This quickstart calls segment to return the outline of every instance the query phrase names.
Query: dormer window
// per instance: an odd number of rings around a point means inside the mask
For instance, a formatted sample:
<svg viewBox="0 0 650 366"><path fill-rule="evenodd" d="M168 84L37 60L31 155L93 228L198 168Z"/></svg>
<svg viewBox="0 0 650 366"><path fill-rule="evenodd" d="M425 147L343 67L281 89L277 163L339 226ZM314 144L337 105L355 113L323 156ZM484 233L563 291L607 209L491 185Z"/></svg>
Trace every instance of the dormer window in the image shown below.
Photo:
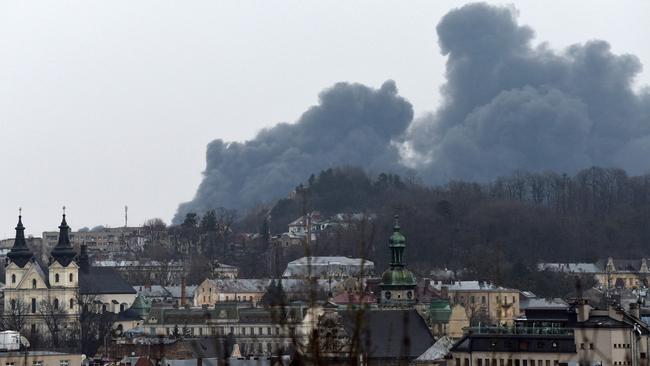
<svg viewBox="0 0 650 366"><path fill-rule="evenodd" d="M69 276L69 282L73 283L71 282L73 282L73 278L74 278L72 273L70 273Z"/></svg>
<svg viewBox="0 0 650 366"><path fill-rule="evenodd" d="M55 282L58 283L59 283L59 275L57 272L55 275Z"/></svg>
<svg viewBox="0 0 650 366"><path fill-rule="evenodd" d="M34 279L32 281L32 288L35 289L37 288L37 281L38 280Z"/></svg>
<svg viewBox="0 0 650 366"><path fill-rule="evenodd" d="M17 275L13 274L12 273L11 278L12 283L16 283L16 276Z"/></svg>

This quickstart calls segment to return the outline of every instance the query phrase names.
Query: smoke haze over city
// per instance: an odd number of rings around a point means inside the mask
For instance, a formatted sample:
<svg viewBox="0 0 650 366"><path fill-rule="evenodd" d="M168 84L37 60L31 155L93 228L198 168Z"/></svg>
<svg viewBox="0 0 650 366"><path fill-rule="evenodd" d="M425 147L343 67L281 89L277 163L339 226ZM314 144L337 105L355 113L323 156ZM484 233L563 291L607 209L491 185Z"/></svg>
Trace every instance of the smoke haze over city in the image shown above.
<svg viewBox="0 0 650 366"><path fill-rule="evenodd" d="M18 207L23 207L27 235L57 228L61 206L67 205L72 227L124 225L124 206L129 205L129 224L137 225L157 215L169 222L182 202L181 211L224 205L241 207L282 196L297 183L326 165L364 162L371 171L414 169L425 182L442 182L453 177L486 179L526 163L530 169L546 169L545 161L563 157L553 167L567 171L595 163L620 165L634 172L644 171L644 160L634 160L645 148L642 118L647 118L641 89L650 83L649 73L638 68L650 58L650 50L642 46L650 36L644 15L650 12L646 2L590 2L565 4L561 11L536 2L518 1L504 8L501 3L458 10L464 2L413 2L409 4L366 2L336 6L323 3L286 2L275 4L194 2L179 8L171 2L35 3L4 2L0 7L0 122L3 128L0 143L6 173L1 188L3 236L11 237ZM504 26L493 40L477 38L460 20L486 14L479 24L485 32ZM516 115L527 115L526 122L509 135L496 132L517 123ZM318 142L327 143L341 137L332 154L320 154ZM388 114L376 122L373 103L388 101L382 108ZM471 48L481 45L492 59L479 60ZM313 159L313 166L296 167L290 158ZM236 158L241 167L225 167L218 157ZM538 144L516 145L531 134L539 135ZM491 72L472 84L470 72ZM310 130L329 133L323 140L308 136ZM281 151L276 160L256 154ZM581 77L595 73L599 78L589 81ZM204 204L192 198L196 196L209 198ZM249 194L235 202L234 193ZM539 119L552 121L541 129ZM566 120L576 121L568 132ZM250 177L243 180L242 171L249 170ZM347 130L328 131L328 125ZM512 119L501 118L512 109ZM282 173L268 173L276 166ZM494 160L504 160L495 168Z"/></svg>

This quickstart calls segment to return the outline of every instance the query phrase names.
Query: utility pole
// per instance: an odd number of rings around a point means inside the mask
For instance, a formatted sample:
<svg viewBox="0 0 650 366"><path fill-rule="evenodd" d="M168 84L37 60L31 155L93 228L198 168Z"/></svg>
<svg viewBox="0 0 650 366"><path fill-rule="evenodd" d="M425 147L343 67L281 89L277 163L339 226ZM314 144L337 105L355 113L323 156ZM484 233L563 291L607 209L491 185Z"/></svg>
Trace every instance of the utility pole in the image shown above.
<svg viewBox="0 0 650 366"><path fill-rule="evenodd" d="M124 207L124 211L125 217L124 215L125 223L124 225L126 229L127 226L128 228L128 207L126 204Z"/></svg>

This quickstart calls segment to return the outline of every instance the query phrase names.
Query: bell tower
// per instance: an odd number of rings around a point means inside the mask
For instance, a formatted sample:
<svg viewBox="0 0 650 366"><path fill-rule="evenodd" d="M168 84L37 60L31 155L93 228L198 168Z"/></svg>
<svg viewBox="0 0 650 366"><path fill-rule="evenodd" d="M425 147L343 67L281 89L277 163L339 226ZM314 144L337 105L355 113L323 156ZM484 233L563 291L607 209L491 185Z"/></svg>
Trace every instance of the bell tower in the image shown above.
<svg viewBox="0 0 650 366"><path fill-rule="evenodd" d="M389 247L391 255L390 267L382 274L382 280L380 285L381 295L378 302L383 307L409 307L415 304L415 287L416 285L413 274L407 269L403 259L406 246L406 239L400 231L399 218L395 215L394 220L393 233L389 239Z"/></svg>

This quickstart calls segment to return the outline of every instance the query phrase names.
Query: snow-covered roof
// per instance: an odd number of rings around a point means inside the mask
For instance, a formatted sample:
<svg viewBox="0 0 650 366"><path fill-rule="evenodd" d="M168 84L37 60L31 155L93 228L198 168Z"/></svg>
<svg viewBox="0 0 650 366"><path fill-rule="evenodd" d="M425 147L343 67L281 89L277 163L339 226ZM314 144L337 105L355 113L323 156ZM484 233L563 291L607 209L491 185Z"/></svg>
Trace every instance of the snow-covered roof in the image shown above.
<svg viewBox="0 0 650 366"><path fill-rule="evenodd" d="M530 298L523 300L520 304L520 309L524 310L527 309L562 309L570 307L567 302L560 298Z"/></svg>
<svg viewBox="0 0 650 366"><path fill-rule="evenodd" d="M437 341L421 355L415 360L417 362L432 361L444 359L444 358L449 352L455 343L452 339L446 336L443 336Z"/></svg>
<svg viewBox="0 0 650 366"><path fill-rule="evenodd" d="M545 270L557 272L576 273L593 273L604 272L597 264L593 263L538 263L538 270L542 271Z"/></svg>
<svg viewBox="0 0 650 366"><path fill-rule="evenodd" d="M450 284L444 285L447 286L449 291L519 291L514 289L498 286L489 282L483 281L471 280L469 281L455 281ZM440 285L436 285L439 287Z"/></svg>

